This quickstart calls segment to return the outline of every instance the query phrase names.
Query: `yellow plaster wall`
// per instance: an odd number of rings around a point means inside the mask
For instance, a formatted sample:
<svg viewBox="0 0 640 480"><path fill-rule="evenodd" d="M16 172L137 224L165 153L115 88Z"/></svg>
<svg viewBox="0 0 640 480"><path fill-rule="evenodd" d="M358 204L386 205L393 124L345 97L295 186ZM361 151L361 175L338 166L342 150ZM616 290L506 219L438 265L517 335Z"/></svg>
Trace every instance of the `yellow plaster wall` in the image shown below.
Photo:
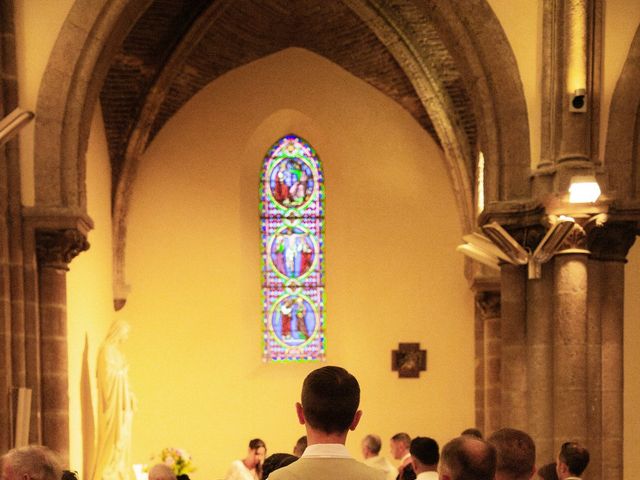
<svg viewBox="0 0 640 480"><path fill-rule="evenodd" d="M98 107L93 119L87 154L87 195L88 213L95 223L95 227L89 234L90 249L82 253L71 262L67 280L68 302L67 306L68 320L69 390L70 408L70 466L81 474L85 471L83 455L90 455L92 450L92 434L93 416L91 404L96 402L95 385L95 361L98 347L114 317L112 299L110 184L110 167L106 141L100 108Z"/></svg>
<svg viewBox="0 0 640 480"><path fill-rule="evenodd" d="M137 177L128 224L127 273L132 290L126 306L118 315L132 323L132 334L125 348L131 364L131 379L140 403L134 426L134 461L146 462L151 454L171 445L190 450L199 469L193 479L221 479L232 460L244 456L249 438L263 437L271 452L290 452L303 429L293 416L303 376L320 364L266 364L261 361L260 245L258 215L258 183L262 158L274 140L292 131L304 137L317 149L324 166L327 196L326 209L327 364L343 365L358 377L362 385L364 417L360 428L351 436L347 447L360 459L359 441L366 433L377 432L386 440L397 431L433 436L443 443L473 423L473 301L463 275L463 258L454 252L462 233L441 152L408 113L380 93L328 61L301 49L290 49L231 72L202 90L172 118L144 154ZM390 369L391 352L400 342L418 342L428 350L428 370L420 379L400 380Z"/></svg>
<svg viewBox="0 0 640 480"><path fill-rule="evenodd" d="M533 169L540 161L541 111L541 76L542 12L542 0L487 0L503 28L513 51L520 74L529 117L531 165Z"/></svg>
<svg viewBox="0 0 640 480"><path fill-rule="evenodd" d="M70 0L15 0L15 13L17 62L17 69L19 85L19 106L24 109L36 112L37 101L41 81L54 44L64 21L74 1ZM35 197L34 188L34 170L33 159L34 121L20 133L22 198L25 205L33 205Z"/></svg>

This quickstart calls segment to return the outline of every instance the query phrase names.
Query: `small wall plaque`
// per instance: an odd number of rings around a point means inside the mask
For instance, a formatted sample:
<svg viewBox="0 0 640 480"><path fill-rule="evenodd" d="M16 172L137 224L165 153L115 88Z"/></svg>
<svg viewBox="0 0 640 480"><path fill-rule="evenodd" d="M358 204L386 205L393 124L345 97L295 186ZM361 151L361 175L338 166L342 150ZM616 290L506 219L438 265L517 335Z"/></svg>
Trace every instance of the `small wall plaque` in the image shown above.
<svg viewBox="0 0 640 480"><path fill-rule="evenodd" d="M420 371L426 371L426 361L427 351L420 349L420 343L399 343L398 349L392 351L392 371L398 371L399 378L419 378L420 374Z"/></svg>

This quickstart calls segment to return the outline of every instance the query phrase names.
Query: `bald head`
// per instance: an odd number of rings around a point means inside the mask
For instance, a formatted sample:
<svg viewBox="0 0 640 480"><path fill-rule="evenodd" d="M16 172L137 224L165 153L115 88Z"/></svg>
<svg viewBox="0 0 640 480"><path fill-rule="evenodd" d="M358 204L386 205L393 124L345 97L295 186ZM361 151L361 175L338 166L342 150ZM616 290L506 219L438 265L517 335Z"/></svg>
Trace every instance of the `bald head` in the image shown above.
<svg viewBox="0 0 640 480"><path fill-rule="evenodd" d="M176 480L176 476L171 468L167 465L163 463L158 463L149 469L148 478L150 480Z"/></svg>
<svg viewBox="0 0 640 480"><path fill-rule="evenodd" d="M496 462L496 452L493 446L481 439L466 435L455 438L447 443L442 450L440 460L440 480L493 480L495 474Z"/></svg>

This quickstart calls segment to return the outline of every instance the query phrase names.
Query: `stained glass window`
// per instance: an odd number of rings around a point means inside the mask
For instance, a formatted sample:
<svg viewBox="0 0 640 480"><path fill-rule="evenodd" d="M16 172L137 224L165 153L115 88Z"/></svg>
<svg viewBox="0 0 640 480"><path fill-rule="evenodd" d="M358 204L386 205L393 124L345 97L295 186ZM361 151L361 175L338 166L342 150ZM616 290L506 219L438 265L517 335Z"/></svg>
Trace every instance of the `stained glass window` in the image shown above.
<svg viewBox="0 0 640 480"><path fill-rule="evenodd" d="M262 280L264 361L324 360L325 342L324 323L324 186L322 170L319 159L312 147L300 137L290 134L277 141L270 149L264 159L260 188L260 205L262 248Z"/></svg>

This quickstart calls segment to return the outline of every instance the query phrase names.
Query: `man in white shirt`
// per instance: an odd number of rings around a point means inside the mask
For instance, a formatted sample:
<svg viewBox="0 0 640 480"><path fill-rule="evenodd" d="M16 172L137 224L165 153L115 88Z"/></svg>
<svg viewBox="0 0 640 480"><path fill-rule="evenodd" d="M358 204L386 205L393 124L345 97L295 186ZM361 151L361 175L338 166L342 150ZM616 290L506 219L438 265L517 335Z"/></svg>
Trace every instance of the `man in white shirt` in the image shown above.
<svg viewBox="0 0 640 480"><path fill-rule="evenodd" d="M313 371L305 378L302 389L301 402L296 403L296 410L299 422L305 426L307 432L308 446L299 460L270 474L269 480L297 480L311 478L315 480L385 480L384 472L365 465L351 457L345 446L348 431L356 428L363 412L358 409L360 398L360 387L354 376L341 367L327 366Z"/></svg>
<svg viewBox="0 0 640 480"><path fill-rule="evenodd" d="M386 458L379 455L381 450L382 442L380 436L374 434L370 434L365 436L361 444L363 457L365 458L364 463L375 468L377 468L385 472L387 480L395 480L398 474L397 468Z"/></svg>
<svg viewBox="0 0 640 480"><path fill-rule="evenodd" d="M580 480L580 476L586 468L589 462L590 458L588 450L584 447L575 442L565 442L561 448L556 465L556 470L559 480Z"/></svg>
<svg viewBox="0 0 640 480"><path fill-rule="evenodd" d="M411 438L406 432L400 432L391 437L390 446L392 454L396 460L400 460L399 472L397 480L415 480L416 476L411 463L411 456L409 450Z"/></svg>
<svg viewBox="0 0 640 480"><path fill-rule="evenodd" d="M427 437L415 437L410 444L410 451L412 460L413 468L416 474L416 480L438 480L439 476L437 470L440 455L438 443L434 439Z"/></svg>

